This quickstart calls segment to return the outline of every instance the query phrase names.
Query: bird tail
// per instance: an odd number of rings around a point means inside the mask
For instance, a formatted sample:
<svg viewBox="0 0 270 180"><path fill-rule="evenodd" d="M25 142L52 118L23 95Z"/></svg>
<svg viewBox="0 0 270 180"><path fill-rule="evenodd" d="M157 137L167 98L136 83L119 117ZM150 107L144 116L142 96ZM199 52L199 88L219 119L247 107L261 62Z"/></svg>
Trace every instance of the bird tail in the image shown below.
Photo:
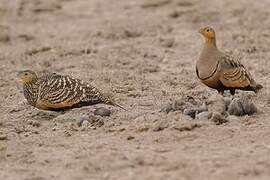
<svg viewBox="0 0 270 180"><path fill-rule="evenodd" d="M114 102L110 102L106 103L106 104L118 107L126 111L127 111L127 109L120 105Z"/></svg>
<svg viewBox="0 0 270 180"><path fill-rule="evenodd" d="M122 109L126 111L127 111L127 109L117 103L115 103L115 101L113 97L108 96L104 98L103 101L104 103L110 105L121 108Z"/></svg>

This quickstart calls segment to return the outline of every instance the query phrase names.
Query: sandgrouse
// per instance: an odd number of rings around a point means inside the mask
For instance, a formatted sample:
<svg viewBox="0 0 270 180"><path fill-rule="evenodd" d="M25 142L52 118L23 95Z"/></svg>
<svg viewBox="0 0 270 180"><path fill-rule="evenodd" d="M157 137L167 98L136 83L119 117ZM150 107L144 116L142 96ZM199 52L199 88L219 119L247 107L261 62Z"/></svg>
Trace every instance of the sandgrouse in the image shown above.
<svg viewBox="0 0 270 180"><path fill-rule="evenodd" d="M37 76L36 73L30 70L26 70L18 73L18 75L23 83L23 93L29 104L37 108L47 110L67 109L75 107L78 107L100 103L102 103L120 107L120 108L125 109L119 105L115 103L108 97L104 95L96 88L91 85L84 82L78 79L73 78L69 76L65 76L54 73L47 74L40 77Z"/></svg>
<svg viewBox="0 0 270 180"><path fill-rule="evenodd" d="M216 38L214 29L210 27L205 27L201 29L200 28L199 33L203 35L204 39L204 46L199 58L196 64L196 72L197 76L200 80L203 83L209 87L217 90L220 94L224 94L224 90L229 90L232 95L234 95L236 89L258 92L263 86L259 84L257 84L248 71L239 61L239 60L231 56L220 51L219 50L216 45Z"/></svg>

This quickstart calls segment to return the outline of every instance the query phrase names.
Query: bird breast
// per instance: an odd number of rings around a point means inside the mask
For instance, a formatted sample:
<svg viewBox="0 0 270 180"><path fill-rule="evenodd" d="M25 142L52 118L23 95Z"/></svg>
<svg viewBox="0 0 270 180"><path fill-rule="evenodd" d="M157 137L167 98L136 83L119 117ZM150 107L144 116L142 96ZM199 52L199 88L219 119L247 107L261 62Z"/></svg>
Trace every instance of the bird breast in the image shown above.
<svg viewBox="0 0 270 180"><path fill-rule="evenodd" d="M220 67L221 69L219 62L220 53L216 47L212 46L205 45L196 64L196 69L198 78L205 84L208 86L212 87L216 87L219 83Z"/></svg>

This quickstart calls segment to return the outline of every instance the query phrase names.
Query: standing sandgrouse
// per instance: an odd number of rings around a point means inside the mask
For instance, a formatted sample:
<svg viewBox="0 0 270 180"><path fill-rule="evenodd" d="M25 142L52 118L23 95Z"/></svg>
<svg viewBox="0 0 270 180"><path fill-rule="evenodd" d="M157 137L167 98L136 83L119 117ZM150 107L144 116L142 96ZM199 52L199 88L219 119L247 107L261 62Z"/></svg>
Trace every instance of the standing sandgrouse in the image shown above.
<svg viewBox="0 0 270 180"><path fill-rule="evenodd" d="M78 107L100 103L102 103L120 107L120 108L124 109L124 108L113 102L110 98L105 96L96 88L78 79L73 78L69 76L65 76L59 75L55 73L44 75L40 77L37 76L36 73L30 70L26 70L18 73L18 75L23 83L23 93L29 104L40 109L49 110L65 109L74 107Z"/></svg>
<svg viewBox="0 0 270 180"><path fill-rule="evenodd" d="M197 76L200 80L203 83L209 87L217 90L220 94L224 94L224 90L229 90L232 95L234 95L236 89L258 92L263 86L259 84L257 84L248 71L239 61L231 56L220 51L219 50L216 45L216 41L215 32L213 28L209 27L205 27L201 29L200 28L199 33L203 35L204 39L204 46L199 58L196 64L196 72Z"/></svg>

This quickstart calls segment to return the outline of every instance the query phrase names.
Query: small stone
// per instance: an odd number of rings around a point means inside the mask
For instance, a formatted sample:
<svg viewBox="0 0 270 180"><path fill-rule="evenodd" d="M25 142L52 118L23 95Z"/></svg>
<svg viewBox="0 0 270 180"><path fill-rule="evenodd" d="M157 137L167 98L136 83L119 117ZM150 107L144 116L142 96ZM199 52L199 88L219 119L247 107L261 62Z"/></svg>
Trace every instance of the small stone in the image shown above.
<svg viewBox="0 0 270 180"><path fill-rule="evenodd" d="M244 115L243 107L242 106L239 98L234 98L230 104L228 108L228 113L231 115L241 116Z"/></svg>
<svg viewBox="0 0 270 180"><path fill-rule="evenodd" d="M184 111L185 109L189 109L194 107L195 106L191 103L187 101L189 100L183 99L179 99L181 100L176 100L171 104L172 110L173 111Z"/></svg>
<svg viewBox="0 0 270 180"><path fill-rule="evenodd" d="M111 111L103 107L99 107L101 108L97 108L94 112L94 115L98 115L103 117L106 116L110 116L111 115Z"/></svg>
<svg viewBox="0 0 270 180"><path fill-rule="evenodd" d="M216 125L220 125L228 122L228 120L219 112L214 112L213 111L212 116L210 120L216 124Z"/></svg>
<svg viewBox="0 0 270 180"><path fill-rule="evenodd" d="M76 123L78 127L82 127L81 126L83 122L83 121L87 120L86 121L90 118L86 115L82 115L76 119Z"/></svg>
<svg viewBox="0 0 270 180"><path fill-rule="evenodd" d="M142 33L137 31L131 30L126 29L124 32L125 36L129 38L131 38L140 37Z"/></svg>
<svg viewBox="0 0 270 180"><path fill-rule="evenodd" d="M198 112L200 113L201 112L208 111L208 108L206 104L205 103L203 104L202 105L198 107Z"/></svg>
<svg viewBox="0 0 270 180"><path fill-rule="evenodd" d="M180 126L178 125L173 127L173 129L180 131L180 132L185 131L192 131L198 128L202 127L202 125L197 123L186 123L188 124L183 124Z"/></svg>
<svg viewBox="0 0 270 180"><path fill-rule="evenodd" d="M194 109L187 108L189 109L185 109L183 112L183 114L187 115L193 118L194 119L196 115L196 110Z"/></svg>
<svg viewBox="0 0 270 180"><path fill-rule="evenodd" d="M166 127L161 126L157 126L153 128L153 131L156 132L164 130Z"/></svg>
<svg viewBox="0 0 270 180"><path fill-rule="evenodd" d="M145 126L141 126L137 128L136 131L139 132L145 132L149 130L149 127Z"/></svg>
<svg viewBox="0 0 270 180"><path fill-rule="evenodd" d="M132 136L129 136L128 135L127 140L132 140L136 137Z"/></svg>
<svg viewBox="0 0 270 180"><path fill-rule="evenodd" d="M25 34L21 34L17 36L19 37L18 38L22 39L26 41L30 41L35 39L35 37L31 35Z"/></svg>
<svg viewBox="0 0 270 180"><path fill-rule="evenodd" d="M173 46L175 43L175 39L174 38L170 38L162 39L161 37L160 42L163 47L169 48L173 47Z"/></svg>
<svg viewBox="0 0 270 180"><path fill-rule="evenodd" d="M246 96L241 96L240 99L240 101L242 105L243 109L245 113L246 114L250 115L256 113L258 110L254 103Z"/></svg>
<svg viewBox="0 0 270 180"><path fill-rule="evenodd" d="M206 111L202 111L204 112L199 113L196 115L196 119L201 120L207 120L211 118L212 114L213 113Z"/></svg>
<svg viewBox="0 0 270 180"><path fill-rule="evenodd" d="M225 103L226 108L227 110L232 101L232 98L230 97L225 97L223 98Z"/></svg>
<svg viewBox="0 0 270 180"><path fill-rule="evenodd" d="M197 114L202 112L207 111L207 107L204 103L203 105L198 107L194 106L190 108L184 109L183 114L187 115L193 118L194 120Z"/></svg>
<svg viewBox="0 0 270 180"><path fill-rule="evenodd" d="M0 140L7 140L7 135L5 134L0 134Z"/></svg>
<svg viewBox="0 0 270 180"><path fill-rule="evenodd" d="M180 14L179 12L175 10L176 11L172 11L169 15L170 16L168 17L177 18L181 15Z"/></svg>
<svg viewBox="0 0 270 180"><path fill-rule="evenodd" d="M165 5L171 2L171 0L145 0L145 1L141 6L142 8L146 8L157 7Z"/></svg>
<svg viewBox="0 0 270 180"><path fill-rule="evenodd" d="M81 126L82 130L86 130L90 127L90 123L86 120L82 122Z"/></svg>
<svg viewBox="0 0 270 180"><path fill-rule="evenodd" d="M33 120L29 120L28 119L27 124L34 126L32 127L40 127L40 125L41 125L39 121Z"/></svg>
<svg viewBox="0 0 270 180"><path fill-rule="evenodd" d="M241 96L240 98L234 98L228 108L228 113L231 115L242 116L248 114L246 115L250 115L257 112L257 109L253 102L245 96Z"/></svg>

